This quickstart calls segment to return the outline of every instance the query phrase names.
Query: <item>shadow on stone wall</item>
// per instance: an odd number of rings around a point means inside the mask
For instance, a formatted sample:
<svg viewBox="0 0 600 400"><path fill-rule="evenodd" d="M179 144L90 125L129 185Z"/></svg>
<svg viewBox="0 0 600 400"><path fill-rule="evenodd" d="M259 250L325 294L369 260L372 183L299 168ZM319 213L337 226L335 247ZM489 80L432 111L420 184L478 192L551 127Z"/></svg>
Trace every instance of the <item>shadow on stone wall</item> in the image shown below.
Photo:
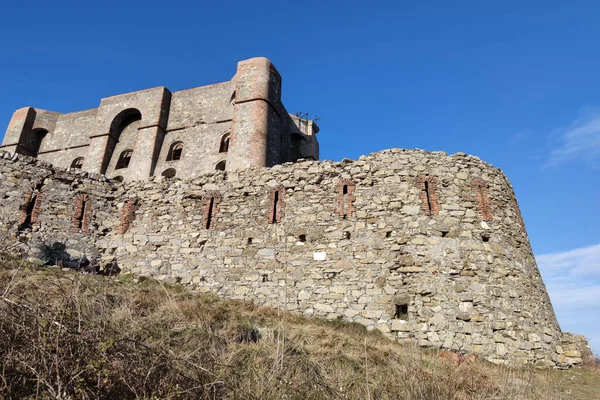
<svg viewBox="0 0 600 400"><path fill-rule="evenodd" d="M101 262L95 255L88 258L85 254L79 257L73 256L70 254L65 244L60 242L55 242L50 245L42 241L32 241L29 242L29 251L25 256L28 261L38 265L49 266L57 266L76 270L85 273L113 276L119 274L121 270L117 263L116 259L106 262Z"/></svg>

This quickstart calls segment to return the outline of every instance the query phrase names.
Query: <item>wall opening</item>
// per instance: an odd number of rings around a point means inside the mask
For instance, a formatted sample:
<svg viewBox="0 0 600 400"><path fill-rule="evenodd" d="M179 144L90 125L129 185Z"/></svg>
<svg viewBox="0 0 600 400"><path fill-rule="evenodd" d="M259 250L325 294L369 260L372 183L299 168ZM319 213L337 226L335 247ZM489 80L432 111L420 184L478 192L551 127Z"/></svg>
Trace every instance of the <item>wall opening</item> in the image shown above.
<svg viewBox="0 0 600 400"><path fill-rule="evenodd" d="M424 189L427 201L428 215L431 215L432 213L431 197L429 189L429 183L428 181L424 181Z"/></svg>
<svg viewBox="0 0 600 400"><path fill-rule="evenodd" d="M214 197L211 197L209 203L206 224L205 228L208 229L210 229L211 228L212 218L214 210Z"/></svg>
<svg viewBox="0 0 600 400"><path fill-rule="evenodd" d="M230 135L228 132L221 137L221 139L219 147L219 153L227 153L229 149L230 141Z"/></svg>
<svg viewBox="0 0 600 400"><path fill-rule="evenodd" d="M355 211L354 204L355 198L353 194L355 189L355 185L351 180L347 179L343 179L338 182L337 196L338 208L338 214L341 219L346 219L353 216Z"/></svg>
<svg viewBox="0 0 600 400"><path fill-rule="evenodd" d="M267 216L269 224L273 224L281 222L283 215L284 207L284 203L283 199L285 192L283 186L279 185L271 190L269 195L270 203L270 208Z"/></svg>
<svg viewBox="0 0 600 400"><path fill-rule="evenodd" d="M113 177L112 179L113 181L122 182L124 181L124 177L119 175L120 176Z"/></svg>
<svg viewBox="0 0 600 400"><path fill-rule="evenodd" d="M438 215L440 209L441 209L438 203L438 197L436 192L437 188L437 183L435 178L430 176L423 176L418 179L417 185L420 190L421 189L419 196L422 202L421 208L425 215L430 216L434 216Z"/></svg>
<svg viewBox="0 0 600 400"><path fill-rule="evenodd" d="M279 193L277 190L275 193L274 191L273 206L273 214L271 223L277 223L278 204L279 202Z"/></svg>
<svg viewBox="0 0 600 400"><path fill-rule="evenodd" d="M71 169L82 169L84 161L84 157L77 157L79 158L74 159L71 164Z"/></svg>
<svg viewBox="0 0 600 400"><path fill-rule="evenodd" d="M184 145L182 141L178 141L173 143L172 143L169 149L168 155L167 157L167 161L177 161L181 159L182 158Z"/></svg>
<svg viewBox="0 0 600 400"><path fill-rule="evenodd" d="M396 304L395 307L394 317L395 319L408 320L408 305L406 304Z"/></svg>
<svg viewBox="0 0 600 400"><path fill-rule="evenodd" d="M176 169L172 168L169 168L162 172L161 176L165 177L167 179L171 179L175 177L177 173Z"/></svg>
<svg viewBox="0 0 600 400"><path fill-rule="evenodd" d="M204 219L203 225L205 229L209 229L214 228L216 220L217 207L221 200L221 196L219 192L213 191L207 194L205 198L204 213L203 215Z"/></svg>
<svg viewBox="0 0 600 400"><path fill-rule="evenodd" d="M306 236L305 234L301 234L300 236L299 234L299 241L302 242L306 242Z"/></svg>
<svg viewBox="0 0 600 400"><path fill-rule="evenodd" d="M253 243L253 238L249 237L248 239L247 237L247 244L249 245Z"/></svg>
<svg viewBox="0 0 600 400"><path fill-rule="evenodd" d="M225 171L226 167L226 162L227 161L223 160L219 162L218 162L215 167L215 170L220 171Z"/></svg>
<svg viewBox="0 0 600 400"><path fill-rule="evenodd" d="M125 169L129 167L131 160L133 152L133 150L129 149L124 151L123 151L119 157L118 161L116 165L115 169Z"/></svg>
<svg viewBox="0 0 600 400"><path fill-rule="evenodd" d="M349 231L345 231L344 234L344 239L351 239L351 233Z"/></svg>
<svg viewBox="0 0 600 400"><path fill-rule="evenodd" d="M31 186L31 190L26 191L24 197L24 201L20 207L21 215L18 221L19 225L18 230L20 231L26 228L30 228L38 222L38 218L41 212L41 205L43 194L42 190L43 184L35 184Z"/></svg>
<svg viewBox="0 0 600 400"><path fill-rule="evenodd" d="M386 231L386 238L391 238L392 236L392 231L388 231L387 233Z"/></svg>

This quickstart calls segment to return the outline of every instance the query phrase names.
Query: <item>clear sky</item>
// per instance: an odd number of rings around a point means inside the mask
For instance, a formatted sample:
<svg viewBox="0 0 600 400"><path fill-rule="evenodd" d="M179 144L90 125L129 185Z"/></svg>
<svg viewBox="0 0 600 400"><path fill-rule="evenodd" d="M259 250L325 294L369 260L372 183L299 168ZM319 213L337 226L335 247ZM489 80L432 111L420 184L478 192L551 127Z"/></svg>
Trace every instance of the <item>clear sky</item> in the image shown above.
<svg viewBox="0 0 600 400"><path fill-rule="evenodd" d="M228 80L234 75L237 61L259 55L270 58L283 76L283 101L289 112L303 111L319 117L321 158L339 160L394 147L417 148L474 154L504 170L514 185L530 239L563 329L589 336L596 352L600 353L600 103L600 3L596 1L440 1L417 2L395 1L211 1L104 1L91 3L71 0L44 1L34 0L2 4L0 31L0 132L4 131L14 109L29 105L62 113L96 107L102 97L163 85L173 91Z"/></svg>

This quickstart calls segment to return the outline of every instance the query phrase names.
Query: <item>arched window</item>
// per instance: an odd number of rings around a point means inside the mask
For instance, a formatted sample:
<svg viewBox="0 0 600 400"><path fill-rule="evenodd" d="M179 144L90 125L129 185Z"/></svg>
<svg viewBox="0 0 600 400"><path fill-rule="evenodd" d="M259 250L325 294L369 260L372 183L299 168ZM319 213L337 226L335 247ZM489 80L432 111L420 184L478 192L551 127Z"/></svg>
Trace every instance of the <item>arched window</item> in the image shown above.
<svg viewBox="0 0 600 400"><path fill-rule="evenodd" d="M215 167L215 170L220 171L225 171L226 167L226 162L227 161L223 160L219 162L218 162Z"/></svg>
<svg viewBox="0 0 600 400"><path fill-rule="evenodd" d="M230 138L230 134L228 133L227 133L221 137L221 140L219 149L219 153L227 153L229 149Z"/></svg>
<svg viewBox="0 0 600 400"><path fill-rule="evenodd" d="M124 177L119 175L120 176L117 176L111 179L114 181L121 182L125 181L124 180Z"/></svg>
<svg viewBox="0 0 600 400"><path fill-rule="evenodd" d="M133 152L134 151L129 149L122 152L119 158L116 166L115 169L121 169L128 168L128 167L130 163Z"/></svg>
<svg viewBox="0 0 600 400"><path fill-rule="evenodd" d="M167 161L176 161L181 159L182 158L183 150L183 146L184 148L183 142L179 141L178 141L171 144L167 158Z"/></svg>
<svg viewBox="0 0 600 400"><path fill-rule="evenodd" d="M72 163L70 168L75 169L82 169L84 161L84 157L79 157L75 159L74 159Z"/></svg>
<svg viewBox="0 0 600 400"><path fill-rule="evenodd" d="M176 170L173 168L169 168L162 172L161 176L165 177L167 179L171 179L175 177L176 175Z"/></svg>

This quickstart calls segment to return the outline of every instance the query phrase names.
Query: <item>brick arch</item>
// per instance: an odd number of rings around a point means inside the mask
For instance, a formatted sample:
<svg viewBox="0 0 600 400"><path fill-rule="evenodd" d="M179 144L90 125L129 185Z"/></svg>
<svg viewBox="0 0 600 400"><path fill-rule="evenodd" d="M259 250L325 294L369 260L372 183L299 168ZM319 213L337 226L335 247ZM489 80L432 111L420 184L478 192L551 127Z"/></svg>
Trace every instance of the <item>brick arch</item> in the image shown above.
<svg viewBox="0 0 600 400"><path fill-rule="evenodd" d="M481 178L473 178L471 183L475 195L475 199L478 205L479 212L484 220L488 221L493 220L492 204L489 198L487 185L485 183Z"/></svg>
<svg viewBox="0 0 600 400"><path fill-rule="evenodd" d="M269 208L267 214L268 223L271 224L280 223L284 216L285 204L284 197L285 199L285 188L281 185L277 185L269 190L269 196L268 194L269 204Z"/></svg>
<svg viewBox="0 0 600 400"><path fill-rule="evenodd" d="M338 216L342 219L346 219L355 216L355 208L354 203L355 199L354 192L356 188L356 185L353 180L346 178L341 178L338 182L336 186L336 190L337 210Z"/></svg>
<svg viewBox="0 0 600 400"><path fill-rule="evenodd" d="M72 220L71 227L71 232L90 233L90 227L92 219L92 197L87 194L83 193L78 193L74 198L74 204Z"/></svg>
<svg viewBox="0 0 600 400"><path fill-rule="evenodd" d="M131 226L131 225L135 219L135 212L140 208L140 202L138 198L132 198L125 203L121 212L120 220L120 224L117 230L118 234L123 234L127 232Z"/></svg>
<svg viewBox="0 0 600 400"><path fill-rule="evenodd" d="M213 190L214 191L209 191L204 195L203 220L203 229L210 229L215 226L216 220L217 210L218 206L222 200L222 196L219 191Z"/></svg>
<svg viewBox="0 0 600 400"><path fill-rule="evenodd" d="M419 195L422 202L421 208L425 215L430 216L437 216L441 208L439 204L439 199L437 193L437 181L435 177L427 175L419 177L417 181L417 186L421 191Z"/></svg>

